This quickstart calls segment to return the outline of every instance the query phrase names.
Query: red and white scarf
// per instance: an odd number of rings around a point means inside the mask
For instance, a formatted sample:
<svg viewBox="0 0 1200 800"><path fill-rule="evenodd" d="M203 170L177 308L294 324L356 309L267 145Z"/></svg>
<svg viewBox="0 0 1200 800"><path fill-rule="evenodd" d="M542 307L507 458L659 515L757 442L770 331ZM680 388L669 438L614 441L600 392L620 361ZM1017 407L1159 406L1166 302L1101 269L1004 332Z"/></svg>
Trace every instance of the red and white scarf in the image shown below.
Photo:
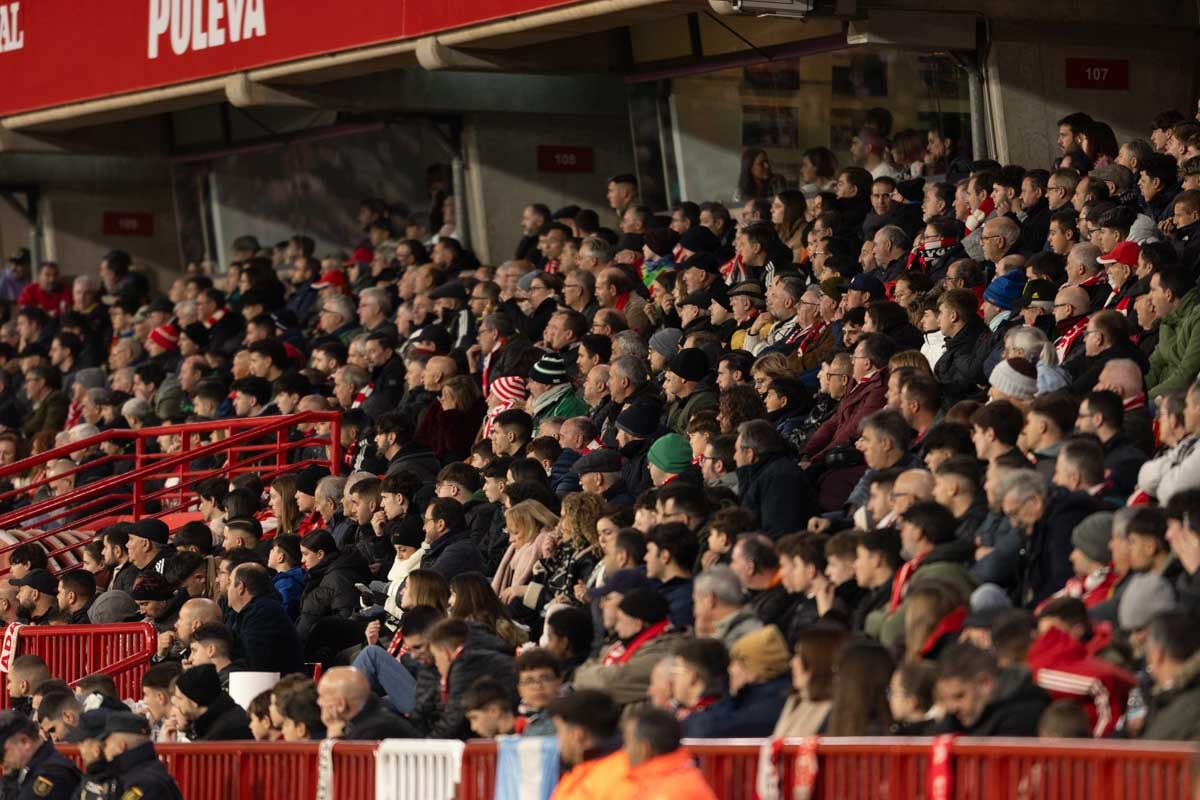
<svg viewBox="0 0 1200 800"><path fill-rule="evenodd" d="M355 395L352 402L351 409L360 409L367 399L372 395L374 388L373 384L368 384L360 390Z"/></svg>
<svg viewBox="0 0 1200 800"><path fill-rule="evenodd" d="M223 307L219 309L203 323L206 328L211 328L218 322L223 319L227 312L227 309Z"/></svg>
<svg viewBox="0 0 1200 800"><path fill-rule="evenodd" d="M627 663L637 651L648 642L661 635L671 626L669 620L664 620L642 630L628 645L618 642L605 656L603 660L604 665L615 665Z"/></svg>
<svg viewBox="0 0 1200 800"><path fill-rule="evenodd" d="M1077 339L1085 332L1088 321L1088 317L1083 317L1057 339L1055 343L1055 347L1060 364L1064 360Z"/></svg>

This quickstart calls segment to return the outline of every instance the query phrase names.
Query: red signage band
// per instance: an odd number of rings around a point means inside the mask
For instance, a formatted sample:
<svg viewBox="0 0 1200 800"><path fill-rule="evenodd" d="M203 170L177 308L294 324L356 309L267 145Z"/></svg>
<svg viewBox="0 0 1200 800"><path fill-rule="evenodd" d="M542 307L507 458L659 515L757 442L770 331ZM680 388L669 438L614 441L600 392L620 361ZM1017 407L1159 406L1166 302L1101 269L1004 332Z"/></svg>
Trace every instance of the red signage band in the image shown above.
<svg viewBox="0 0 1200 800"><path fill-rule="evenodd" d="M1065 65L1065 84L1067 89L1126 91L1130 88L1130 61L1126 59L1080 58L1067 58Z"/></svg>
<svg viewBox="0 0 1200 800"><path fill-rule="evenodd" d="M325 0L108 0L83 4L77 0L0 0L0 116L210 78L288 61L405 39L571 4L577 0L427 0L342 0L334 5Z"/></svg>
<svg viewBox="0 0 1200 800"><path fill-rule="evenodd" d="M103 216L103 232L105 236L119 236L150 237L154 236L154 214L147 212L136 212L104 211Z"/></svg>
<svg viewBox="0 0 1200 800"><path fill-rule="evenodd" d="M537 150L537 168L539 172L556 173L592 174L594 170L594 148L587 146L566 146L538 145Z"/></svg>

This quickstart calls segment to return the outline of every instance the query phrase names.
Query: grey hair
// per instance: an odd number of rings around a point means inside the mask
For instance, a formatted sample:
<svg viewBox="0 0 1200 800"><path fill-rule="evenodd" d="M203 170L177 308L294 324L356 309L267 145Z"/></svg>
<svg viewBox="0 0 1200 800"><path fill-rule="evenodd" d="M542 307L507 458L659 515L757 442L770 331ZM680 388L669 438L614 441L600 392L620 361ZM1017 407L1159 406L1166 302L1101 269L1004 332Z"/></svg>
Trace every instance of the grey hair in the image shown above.
<svg viewBox="0 0 1200 800"><path fill-rule="evenodd" d="M612 348L614 353L619 356L629 356L644 361L649 357L649 345L636 330L624 330L612 337Z"/></svg>
<svg viewBox="0 0 1200 800"><path fill-rule="evenodd" d="M136 359L143 354L143 347L139 341L132 337L124 337L118 339L113 348L125 348L129 349L131 357Z"/></svg>
<svg viewBox="0 0 1200 800"><path fill-rule="evenodd" d="M314 498L318 502L325 502L327 501L337 503L342 499L344 486L346 478L338 476L326 476L319 481L315 490Z"/></svg>
<svg viewBox="0 0 1200 800"><path fill-rule="evenodd" d="M1126 506L1113 511L1112 528L1112 536L1118 539L1126 539L1128 526L1132 518L1138 511L1138 507L1134 507Z"/></svg>
<svg viewBox="0 0 1200 800"><path fill-rule="evenodd" d="M343 295L334 295L325 300L323 305L331 308L342 317L344 321L349 322L356 319L356 314L353 302L347 297Z"/></svg>
<svg viewBox="0 0 1200 800"><path fill-rule="evenodd" d="M1094 274L1100 271L1101 267L1098 261L1101 254L1100 249L1089 242L1083 242L1073 246L1070 250L1068 256L1068 260L1072 259L1081 264L1085 269L1088 274Z"/></svg>
<svg viewBox="0 0 1200 800"><path fill-rule="evenodd" d="M649 372L644 362L632 356L625 355L614 358L610 365L610 375L614 372L627 379L634 385L639 387L645 385L649 380Z"/></svg>
<svg viewBox="0 0 1200 800"><path fill-rule="evenodd" d="M882 234L884 238L890 242L893 247L902 250L907 250L911 248L913 243L913 237L909 236L903 229L896 225L886 225L877 231L877 235Z"/></svg>
<svg viewBox="0 0 1200 800"><path fill-rule="evenodd" d="M1046 335L1041 329L1029 326L1022 326L1011 329L1005 336L1006 345L1022 352L1023 357L1036 365L1040 363L1050 367L1057 366L1057 353Z"/></svg>
<svg viewBox="0 0 1200 800"><path fill-rule="evenodd" d="M385 290L375 287L371 287L361 291L359 296L360 300L367 300L375 304L383 315L389 315L392 311L391 303L388 294Z"/></svg>
<svg viewBox="0 0 1200 800"><path fill-rule="evenodd" d="M587 247L600 264L606 264L611 263L616 253L615 246L609 243L604 239L597 236L589 236L582 241L580 248Z"/></svg>
<svg viewBox="0 0 1200 800"><path fill-rule="evenodd" d="M131 398L122 405L121 412L122 416L127 417L132 417L138 419L144 419L148 417L152 414L152 408L148 402L139 398Z"/></svg>
<svg viewBox="0 0 1200 800"><path fill-rule="evenodd" d="M344 380L352 385L355 390L361 389L370 382L370 377L366 370L353 365L347 365L341 368Z"/></svg>
<svg viewBox="0 0 1200 800"><path fill-rule="evenodd" d="M718 565L710 568L697 575L694 582L694 591L701 594L713 594L720 604L728 606L741 606L743 601L743 594L741 584L738 578L728 565Z"/></svg>
<svg viewBox="0 0 1200 800"><path fill-rule="evenodd" d="M1016 242L1020 234L1020 226L1014 221L1007 217L998 217L995 219L996 227L1001 229L1001 235L1004 236L1006 245L1010 246Z"/></svg>
<svg viewBox="0 0 1200 800"><path fill-rule="evenodd" d="M86 291L90 291L94 292L98 291L98 282L93 276L86 274L78 276L74 280L73 286L82 288Z"/></svg>
<svg viewBox="0 0 1200 800"><path fill-rule="evenodd" d="M998 488L998 496L1003 499L1011 493L1017 493L1019 502L1023 504L1036 497L1046 497L1048 493L1048 488L1042 475L1035 470L1021 468L1007 474L1000 480Z"/></svg>
<svg viewBox="0 0 1200 800"><path fill-rule="evenodd" d="M70 438L70 442L74 443L100 434L100 430L97 426L86 423L75 425L69 430Z"/></svg>
<svg viewBox="0 0 1200 800"><path fill-rule="evenodd" d="M755 419L742 422L738 428L738 437L741 441L744 448L753 451L760 458L786 451L786 443L774 425L764 419Z"/></svg>

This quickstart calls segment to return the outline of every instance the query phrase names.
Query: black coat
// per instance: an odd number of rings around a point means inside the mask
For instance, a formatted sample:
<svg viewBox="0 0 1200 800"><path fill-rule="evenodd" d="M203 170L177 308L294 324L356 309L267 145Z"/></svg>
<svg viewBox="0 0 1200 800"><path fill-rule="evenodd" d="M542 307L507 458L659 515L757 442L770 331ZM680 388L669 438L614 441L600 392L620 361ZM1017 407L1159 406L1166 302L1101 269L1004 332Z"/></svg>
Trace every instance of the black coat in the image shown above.
<svg viewBox="0 0 1200 800"><path fill-rule="evenodd" d="M406 471L411 473L421 480L422 484L432 484L436 481L436 477L441 468L441 464L429 448L415 441L403 445L388 463L385 475L390 476L402 471Z"/></svg>
<svg viewBox="0 0 1200 800"><path fill-rule="evenodd" d="M449 580L460 574L473 571L483 572L483 559L468 530L450 531L431 544L421 562L421 568L437 571Z"/></svg>
<svg viewBox="0 0 1200 800"><path fill-rule="evenodd" d="M110 764L107 773L111 778L109 798L135 797L150 800L182 800L182 795L176 782L163 763L157 757L153 743L148 742L132 748L114 758Z"/></svg>
<svg viewBox="0 0 1200 800"><path fill-rule="evenodd" d="M979 317L971 317L958 333L946 339L946 350L934 368L935 376L941 385L944 404L948 407L964 399L969 399L979 394L983 381L982 366L987 354L990 341L988 326Z"/></svg>
<svg viewBox="0 0 1200 800"><path fill-rule="evenodd" d="M1035 524L1032 535L1025 539L1021 552L1020 582L1018 586L1018 604L1032 607L1063 587L1074 574L1069 557L1073 547L1071 539L1074 528L1087 516L1103 509L1102 504L1085 492L1071 492L1061 487L1052 487L1046 500L1047 514Z"/></svg>
<svg viewBox="0 0 1200 800"><path fill-rule="evenodd" d="M440 710L439 718L430 730L430 738L452 738L465 739L471 736L462 701L462 694L479 678L487 676L495 679L508 689L516 702L516 678L513 648L501 639L480 626L472 626L465 646L451 664L447 680L447 700Z"/></svg>
<svg viewBox="0 0 1200 800"><path fill-rule="evenodd" d="M788 533L805 530L809 519L817 508L816 497L803 471L791 458L778 453L757 463L737 469L742 505L756 512L763 530L774 540Z"/></svg>
<svg viewBox="0 0 1200 800"><path fill-rule="evenodd" d="M691 738L761 738L771 736L792 687L790 675L786 673L772 680L744 685L735 696L723 698L709 707L686 718L683 723L683 736Z"/></svg>
<svg viewBox="0 0 1200 800"><path fill-rule="evenodd" d="M1074 395L1080 396L1089 392L1094 388L1105 365L1110 361L1116 359L1130 359L1137 363L1143 374L1149 372L1149 360L1142 350L1127 340L1120 340L1101 353L1095 356L1084 356L1069 363L1068 368L1073 380L1069 388Z"/></svg>
<svg viewBox="0 0 1200 800"><path fill-rule="evenodd" d="M415 726L403 717L383 707L374 695L369 695L363 707L348 723L342 737L347 740L380 740L390 738L420 738L420 733Z"/></svg>
<svg viewBox="0 0 1200 800"><path fill-rule="evenodd" d="M249 718L245 710L240 706L227 694L222 692L212 704L206 708L205 712L191 722L191 741L254 740L249 727Z"/></svg>
<svg viewBox="0 0 1200 800"><path fill-rule="evenodd" d="M1043 251L1047 242L1051 213L1047 200L1043 197L1035 207L1027 211L1025 219L1021 223L1021 232L1018 240L1017 251L1025 255L1030 256Z"/></svg>
<svg viewBox="0 0 1200 800"><path fill-rule="evenodd" d="M976 721L963 731L966 735L974 737L1032 737L1037 735L1037 725L1042 713L1050 703L1049 695L1034 683L1026 667L1022 666L1005 668L996 677L996 687L991 698Z"/></svg>
<svg viewBox="0 0 1200 800"><path fill-rule="evenodd" d="M1103 444L1106 476L1111 483L1116 494L1126 498L1133 490L1136 485L1139 471L1147 459L1146 454L1139 448L1135 446L1123 432L1119 432Z"/></svg>
<svg viewBox="0 0 1200 800"><path fill-rule="evenodd" d="M347 617L359 609L359 593L354 584L359 582L366 583L370 580L369 566L361 554L352 549L346 549L327 557L309 571L301 600L301 611L297 626L300 636L306 638L321 618L332 616Z"/></svg>
<svg viewBox="0 0 1200 800"><path fill-rule="evenodd" d="M19 800L66 800L73 797L81 779L81 773L74 763L58 753L53 744L49 742L43 742L34 753L28 764L15 797Z"/></svg>
<svg viewBox="0 0 1200 800"><path fill-rule="evenodd" d="M278 672L282 675L303 671L303 653L299 635L287 612L279 601L266 596L254 597L240 612L235 612L232 631L237 641L239 654L245 663L245 669L252 671Z"/></svg>

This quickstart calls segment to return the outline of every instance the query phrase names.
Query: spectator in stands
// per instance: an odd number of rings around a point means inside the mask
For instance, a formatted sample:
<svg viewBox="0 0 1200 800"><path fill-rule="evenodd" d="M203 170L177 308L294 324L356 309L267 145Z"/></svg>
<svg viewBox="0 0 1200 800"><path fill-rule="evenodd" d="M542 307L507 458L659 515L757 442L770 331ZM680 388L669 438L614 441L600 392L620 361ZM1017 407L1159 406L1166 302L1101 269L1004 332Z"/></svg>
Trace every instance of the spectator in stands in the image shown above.
<svg viewBox="0 0 1200 800"><path fill-rule="evenodd" d="M234 617L231 627L247 670L255 671L278 672L283 675L301 671L303 667L301 643L296 629L285 609L272 595L272 586L267 570L258 564L242 564L233 571L227 593L228 606Z"/></svg>
<svg viewBox="0 0 1200 800"><path fill-rule="evenodd" d="M59 582L50 572L44 569L34 569L23 577L10 580L10 585L18 587L18 602L21 612L31 625L48 625L57 616L58 608L57 601Z"/></svg>
<svg viewBox="0 0 1200 800"><path fill-rule="evenodd" d="M354 549L340 550L329 533L322 529L306 535L301 541L301 556L308 575L301 601L301 611L297 627L302 640L310 635L321 620L330 617L344 617L357 610L359 597L355 584L369 580L369 568L362 556Z"/></svg>
<svg viewBox="0 0 1200 800"><path fill-rule="evenodd" d="M564 800L580 800L607 795L614 784L628 769L628 762L624 753L620 751L619 724L621 709L606 692L601 690L581 689L555 700L547 710L555 726L560 758L568 768L556 788L554 797Z"/></svg>
<svg viewBox="0 0 1200 800"><path fill-rule="evenodd" d="M1200 643L1194 618L1183 611L1168 611L1156 617L1147 628L1146 667L1153 680L1154 703L1152 712L1147 719L1142 738L1153 740L1169 740L1194 741L1198 735L1196 709L1200 699L1200 678L1197 674L1195 654L1200 650Z"/></svg>
<svg viewBox="0 0 1200 800"><path fill-rule="evenodd" d="M745 635L761 628L763 624L750 607L744 605L743 591L737 576L729 566L720 565L711 567L697 575L693 583L692 595L697 635L713 637L721 641L730 649Z"/></svg>
<svg viewBox="0 0 1200 800"><path fill-rule="evenodd" d="M681 634L672 632L668 617L669 607L665 599L652 588L642 587L623 593L615 606L613 617L613 628L618 640L598 657L581 666L576 672L575 683L579 688L605 688L620 704L627 705L644 696L652 667L664 655L672 651Z"/></svg>
<svg viewBox="0 0 1200 800"><path fill-rule="evenodd" d="M438 498L429 504L424 516L425 541L430 547L421 560L421 568L437 571L448 578L463 572L482 571L482 560L478 549L471 538L462 504L451 498Z"/></svg>
<svg viewBox="0 0 1200 800"><path fill-rule="evenodd" d="M937 693L947 713L955 719L965 735L978 736L1035 736L1038 718L1051 701L1046 692L1034 684L1027 670L1022 666L1000 669L995 656L969 643L958 643L948 648L938 661Z"/></svg>
<svg viewBox="0 0 1200 800"><path fill-rule="evenodd" d="M516 679L511 651L507 653L490 649L476 637L472 637L472 630L468 623L460 619L449 619L438 623L429 630L428 637L429 647L444 687L442 696L443 700L437 721L433 724L430 734L433 738L466 738L469 733L463 702L465 691L481 677L487 675L499 680L515 702L516 696Z"/></svg>
<svg viewBox="0 0 1200 800"><path fill-rule="evenodd" d="M172 703L175 710L187 724L186 732L190 741L253 740L249 727L249 719L246 713L222 688L217 668L210 663L185 669L175 681Z"/></svg>
<svg viewBox="0 0 1200 800"><path fill-rule="evenodd" d="M716 797L689 753L680 746L681 726L673 715L663 710L651 708L640 711L624 724L624 752L629 762L629 771L612 787L610 797L630 799L650 795L666 798L688 798L696 800L705 800Z"/></svg>
<svg viewBox="0 0 1200 800"><path fill-rule="evenodd" d="M14 796L65 798L72 797L80 781L80 773L74 764L56 751L52 742L41 739L37 724L15 711L0 712L0 744L4 745L4 769L14 776L13 783Z"/></svg>
<svg viewBox="0 0 1200 800"><path fill-rule="evenodd" d="M787 456L786 442L774 427L766 420L753 420L740 425L735 450L739 487L743 503L758 510L760 521L764 530L774 539L787 532L804 528L814 508L814 499L803 472Z"/></svg>

